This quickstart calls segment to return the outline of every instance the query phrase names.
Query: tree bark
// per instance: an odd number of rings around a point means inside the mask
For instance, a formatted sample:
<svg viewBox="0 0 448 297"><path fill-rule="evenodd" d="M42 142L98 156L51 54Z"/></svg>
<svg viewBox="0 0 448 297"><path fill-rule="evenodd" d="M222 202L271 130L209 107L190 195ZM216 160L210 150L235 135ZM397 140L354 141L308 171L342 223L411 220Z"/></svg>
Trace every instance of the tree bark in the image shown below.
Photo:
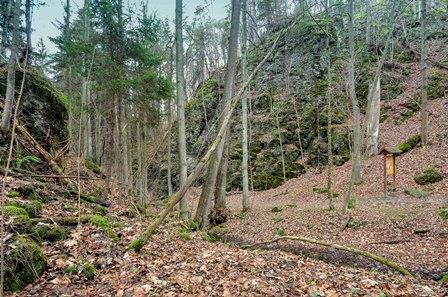
<svg viewBox="0 0 448 297"><path fill-rule="evenodd" d="M185 83L184 64L183 31L183 0L176 0L175 22L176 48L176 76L177 106L178 128L178 140L179 162L180 186L181 188L186 182L188 173L187 172L186 139L185 114L186 88ZM189 219L190 215L186 199L184 196L180 203L180 218L185 221Z"/></svg>
<svg viewBox="0 0 448 297"><path fill-rule="evenodd" d="M422 82L421 89L421 124L420 131L422 142L423 147L427 146L428 142L428 122L427 99L427 91L428 87L427 76L427 59L428 53L427 42L426 21L427 4L426 0L421 0L421 18L420 22L421 24L421 78Z"/></svg>
<svg viewBox="0 0 448 297"><path fill-rule="evenodd" d="M214 156L208 167L195 218L196 223L198 224L199 228L206 228L208 225L208 217L210 202L215 190L218 173L226 174L223 169L219 171L224 149L228 140L226 134L230 132L226 130L223 134L223 138L219 144ZM225 111L226 107L231 101L233 93L236 69L236 65L238 50L238 40L240 24L241 0L232 0L232 10L230 34L227 63L224 85L223 107L222 110ZM219 120L221 124L226 113L222 112L223 116Z"/></svg>
<svg viewBox="0 0 448 297"><path fill-rule="evenodd" d="M377 80L376 78L373 83L376 84L371 87L369 92L373 94L368 96L371 97L371 102L369 105L369 109L366 126L367 131L366 144L366 155L369 157L376 156L378 153L379 126L380 122L380 82L379 76Z"/></svg>
<svg viewBox="0 0 448 297"><path fill-rule="evenodd" d="M249 210L250 205L249 200L249 189L248 166L249 154L248 131L248 103L247 92L241 96L242 112L242 163L241 167L243 192L242 193L242 208L243 212ZM248 45L247 32L248 34L247 21L247 0L242 0L242 39L241 44L242 52L241 60L242 68L242 75L243 81L247 81L248 72L247 57Z"/></svg>
<svg viewBox="0 0 448 297"><path fill-rule="evenodd" d="M16 62L18 51L20 39L20 31L21 0L15 0L14 4L13 19L13 24L12 39L11 50L8 64L7 85L5 97L5 102L2 116L0 125L0 129L4 132L9 131L12 112L15 94L15 84L16 66Z"/></svg>

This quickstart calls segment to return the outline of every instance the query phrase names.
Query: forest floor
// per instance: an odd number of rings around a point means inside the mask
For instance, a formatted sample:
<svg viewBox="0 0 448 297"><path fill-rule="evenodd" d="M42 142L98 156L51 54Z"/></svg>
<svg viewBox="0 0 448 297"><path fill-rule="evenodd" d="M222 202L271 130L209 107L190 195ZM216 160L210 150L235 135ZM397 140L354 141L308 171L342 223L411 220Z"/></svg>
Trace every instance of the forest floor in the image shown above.
<svg viewBox="0 0 448 297"><path fill-rule="evenodd" d="M139 254L128 250L127 246L152 220L163 205L152 206L147 217L128 217L129 204L124 197L116 200L106 215L118 239L114 240L99 228L87 223L71 230L69 238L55 243L44 243L45 254L48 258L48 269L36 282L13 296L447 296L448 284L435 281L434 277L446 272L448 265L448 222L437 215L438 208L446 202L445 194L448 187L446 179L430 187L432 194L425 198L414 198L404 193L405 188L419 188L412 177L423 168L434 164L443 171L447 170L445 155L448 151L446 140L447 122L433 120L431 124L431 147L418 148L398 157L397 190L387 198L382 197L382 160L379 155L363 163L364 182L354 189L359 203L347 216L327 210L325 194L317 194L313 188L325 186L325 172L309 172L275 189L251 193L251 211L245 214L240 214L241 194L228 195L228 205L232 212L231 218L225 225L225 242L210 242L204 232L186 232L174 214ZM242 249L241 245L269 240L280 234L303 236L355 247L375 253L395 261L413 273L415 278L405 277L373 261L350 253L297 242L282 242L260 246L252 250ZM393 146L418 132L417 115L402 126L393 124L391 119L384 122L380 128L388 133L382 136L382 142ZM77 215L76 200L60 197L45 206L43 216L62 216ZM334 169L334 191L340 194L336 204L340 209L350 170L349 163ZM431 118L447 118L447 99L430 101ZM82 257L96 266L96 278L88 280L77 264ZM187 193L194 207L200 189L196 188ZM9 189L17 188L23 181L10 178ZM88 204L82 204L83 213L93 213L94 209ZM347 227L349 216L353 224ZM68 267L78 267L74 272Z"/></svg>
<svg viewBox="0 0 448 297"><path fill-rule="evenodd" d="M173 213L165 224L139 253L127 249L128 245L157 215L163 205L153 205L147 212L147 216L130 215L129 197L118 195L106 213L110 227L100 228L87 223L71 229L67 239L52 243L44 242L44 250L48 260L47 270L38 280L14 296L316 296L448 296L448 283L435 282L434 278L448 271L448 220L442 220L437 213L439 208L447 202L448 178L426 187L418 186L413 178L428 166L433 166L448 176L448 97L429 102L430 120L430 145L425 148L418 147L398 157L397 189L386 198L383 197L383 163L381 155L363 161L362 168L363 183L355 187L354 194L358 199L357 207L345 215L338 211L329 211L325 194L319 194L319 189L325 188L326 170L311 170L275 189L251 193L251 210L247 213L241 213L241 192L228 195L228 206L232 213L230 220L224 225L225 234L222 241L211 242L206 233L186 230ZM396 99L387 103L390 107L388 117L380 126L380 146L394 146L419 133L419 111L401 125L395 120L406 107L406 103L415 98L418 82L414 74L405 85L405 92ZM395 261L413 273L415 277L405 277L373 261L350 253L303 243L285 241L273 244L258 245L256 249L243 249L241 245L268 241L281 234L306 237L354 247L375 253ZM54 194L43 210L43 217L64 217L77 215L77 200ZM351 163L333 168L333 191L339 194L335 205L340 209L349 178ZM79 264L82 258L96 266L95 278L89 280ZM424 198L415 198L404 193L406 189L424 190L431 194ZM18 178L8 177L8 190L13 190L28 182ZM191 210L196 204L200 189L194 188L188 192ZM82 203L82 214L91 214L96 211L94 205ZM83 190L93 187L92 183L84 182ZM417 64L407 66L416 71Z"/></svg>

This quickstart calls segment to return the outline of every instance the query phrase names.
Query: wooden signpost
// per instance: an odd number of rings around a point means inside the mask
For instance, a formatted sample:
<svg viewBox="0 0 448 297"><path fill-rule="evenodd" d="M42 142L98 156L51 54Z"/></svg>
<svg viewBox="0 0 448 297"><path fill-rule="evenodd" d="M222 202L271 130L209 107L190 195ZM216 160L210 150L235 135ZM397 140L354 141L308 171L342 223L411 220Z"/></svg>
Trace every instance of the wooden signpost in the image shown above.
<svg viewBox="0 0 448 297"><path fill-rule="evenodd" d="M401 152L397 149L391 148L383 148L379 153L383 155L384 165L384 197L387 197L387 181L389 176L393 176L393 188L395 191L396 187L396 174L397 170L396 161L396 156Z"/></svg>

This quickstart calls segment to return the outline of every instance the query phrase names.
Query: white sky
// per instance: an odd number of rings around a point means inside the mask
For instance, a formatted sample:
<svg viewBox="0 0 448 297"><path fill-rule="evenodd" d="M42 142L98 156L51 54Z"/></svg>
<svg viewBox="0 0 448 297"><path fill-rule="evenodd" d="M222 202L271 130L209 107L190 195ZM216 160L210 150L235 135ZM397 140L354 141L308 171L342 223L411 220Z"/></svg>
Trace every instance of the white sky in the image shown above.
<svg viewBox="0 0 448 297"><path fill-rule="evenodd" d="M46 4L43 6L36 8L33 14L33 30L32 38L33 44L36 44L39 39L43 38L44 42L48 48L49 52L53 53L55 49L53 43L49 41L48 37L57 36L59 33L55 26L57 20L62 22L64 12L63 7L66 0L43 0ZM174 20L175 6L175 0L148 0L148 7L149 11L156 12L162 18L168 18L173 21ZM230 5L230 0L213 0L208 10L211 18L218 19L224 18L226 13L226 6ZM187 22L192 17L196 7L203 4L205 0L184 0L184 13L187 18ZM72 4L72 16L76 15L77 10L81 7L83 0L71 0ZM125 0L128 4L134 5L142 2L139 0Z"/></svg>

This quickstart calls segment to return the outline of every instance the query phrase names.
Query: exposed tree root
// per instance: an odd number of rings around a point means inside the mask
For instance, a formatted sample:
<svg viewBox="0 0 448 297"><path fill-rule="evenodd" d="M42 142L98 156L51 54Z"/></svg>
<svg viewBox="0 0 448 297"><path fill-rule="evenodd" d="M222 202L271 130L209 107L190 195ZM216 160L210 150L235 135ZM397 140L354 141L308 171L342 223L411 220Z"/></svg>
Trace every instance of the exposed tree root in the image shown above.
<svg viewBox="0 0 448 297"><path fill-rule="evenodd" d="M257 246L262 245L279 242L285 240L291 240L304 242L318 245L330 248L351 252L362 256L368 258L372 259L382 264L387 266L392 269L397 271L406 276L412 276L412 274L407 270L391 260L385 258L381 256L376 255L366 251L360 250L356 248L345 246L304 237L294 236L281 236L269 241L244 246L244 248L253 248Z"/></svg>

